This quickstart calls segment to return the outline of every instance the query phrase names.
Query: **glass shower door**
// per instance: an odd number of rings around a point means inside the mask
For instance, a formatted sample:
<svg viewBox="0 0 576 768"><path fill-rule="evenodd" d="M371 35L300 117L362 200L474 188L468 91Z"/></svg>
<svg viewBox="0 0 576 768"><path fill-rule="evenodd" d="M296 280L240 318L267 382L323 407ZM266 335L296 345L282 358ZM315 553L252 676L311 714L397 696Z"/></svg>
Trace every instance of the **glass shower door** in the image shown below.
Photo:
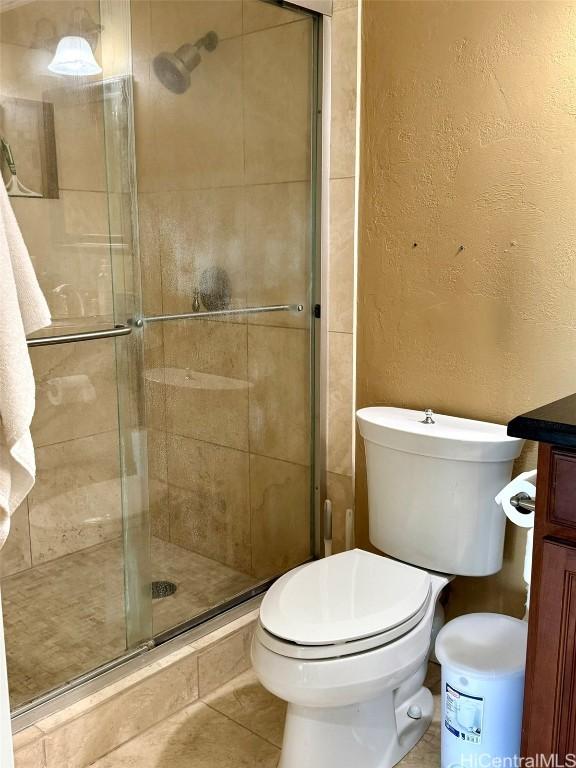
<svg viewBox="0 0 576 768"><path fill-rule="evenodd" d="M155 635L196 618L311 557L312 500L313 494L312 435L314 212L317 22L315 16L258 0L164 2L132 2L132 39L134 62L139 211L145 322L145 387L148 431L153 580L171 585L173 595L153 601Z"/></svg>
<svg viewBox="0 0 576 768"><path fill-rule="evenodd" d="M139 312L137 275L133 274L131 230L130 136L129 19L127 2L79 3L92 24L103 27L94 55L105 71L91 78L56 76L47 68L53 55L51 39L69 28L75 4L35 2L11 5L0 13L0 133L10 141L20 177L38 196L12 198L12 204L54 321L29 348L36 380L36 412L32 427L37 463L37 483L28 498L14 514L10 536L0 556L0 569L11 703L16 710L122 656L151 637L149 576L146 572L148 524L138 406L141 371L138 361L138 337L128 320ZM67 336L61 344L47 344L48 337Z"/></svg>
<svg viewBox="0 0 576 768"><path fill-rule="evenodd" d="M312 556L313 486L315 190L318 28L317 17L261 0L89 0L75 4L34 0L0 10L0 132L9 136L21 179L41 197L13 199L14 209L55 321L46 335L81 335L58 345L35 344L30 350L37 381L37 408L33 429L38 468L36 487L14 517L12 533L1 555L0 568L12 704L17 710L148 645L153 635L163 639L180 626L195 622ZM99 30L93 53L104 72L90 77L56 76L48 70L56 40L70 28L72 11L79 8Z"/></svg>

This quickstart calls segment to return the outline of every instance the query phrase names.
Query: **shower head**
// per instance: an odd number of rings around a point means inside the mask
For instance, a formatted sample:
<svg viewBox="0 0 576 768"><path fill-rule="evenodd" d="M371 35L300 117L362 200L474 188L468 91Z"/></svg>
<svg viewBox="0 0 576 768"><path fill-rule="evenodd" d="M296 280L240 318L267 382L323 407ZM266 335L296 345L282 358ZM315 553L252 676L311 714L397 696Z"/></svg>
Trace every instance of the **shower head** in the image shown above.
<svg viewBox="0 0 576 768"><path fill-rule="evenodd" d="M219 41L216 32L210 31L203 37L193 44L187 43L178 48L174 53L164 52L157 55L153 61L154 72L161 83L170 91L177 94L183 94L188 88L191 82L190 73L201 63L201 48L211 53L217 46Z"/></svg>

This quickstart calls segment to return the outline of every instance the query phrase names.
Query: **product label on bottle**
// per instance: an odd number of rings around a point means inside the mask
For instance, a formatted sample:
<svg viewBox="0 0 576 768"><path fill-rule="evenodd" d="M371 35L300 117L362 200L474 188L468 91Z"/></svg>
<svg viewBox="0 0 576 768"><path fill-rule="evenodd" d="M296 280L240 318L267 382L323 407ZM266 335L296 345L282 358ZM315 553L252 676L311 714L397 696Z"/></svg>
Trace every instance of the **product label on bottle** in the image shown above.
<svg viewBox="0 0 576 768"><path fill-rule="evenodd" d="M446 683L445 700L445 727L459 740L480 745L482 736L482 727L484 708L484 698L472 696L457 690Z"/></svg>

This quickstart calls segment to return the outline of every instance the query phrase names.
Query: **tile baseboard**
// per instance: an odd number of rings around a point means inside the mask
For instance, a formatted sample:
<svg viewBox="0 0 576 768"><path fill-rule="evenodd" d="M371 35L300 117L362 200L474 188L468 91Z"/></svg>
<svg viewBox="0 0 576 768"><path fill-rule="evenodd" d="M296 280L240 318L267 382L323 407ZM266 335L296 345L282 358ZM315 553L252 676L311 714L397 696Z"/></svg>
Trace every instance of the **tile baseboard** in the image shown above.
<svg viewBox="0 0 576 768"><path fill-rule="evenodd" d="M256 608L198 639L179 646L160 657L154 655L150 663L68 706L37 721L14 736L15 768L85 768L129 740L219 687L250 667L250 644L258 613Z"/></svg>

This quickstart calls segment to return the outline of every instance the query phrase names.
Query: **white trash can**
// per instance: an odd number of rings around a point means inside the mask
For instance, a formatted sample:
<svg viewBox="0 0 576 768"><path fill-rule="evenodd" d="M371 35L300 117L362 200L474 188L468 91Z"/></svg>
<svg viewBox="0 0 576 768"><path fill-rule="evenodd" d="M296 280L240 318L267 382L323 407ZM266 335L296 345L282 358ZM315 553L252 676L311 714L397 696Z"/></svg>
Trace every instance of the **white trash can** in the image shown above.
<svg viewBox="0 0 576 768"><path fill-rule="evenodd" d="M520 747L527 634L527 623L501 614L478 613L460 616L446 624L439 632L435 646L436 655L442 666L441 768L486 768L515 765L514 758L519 755Z"/></svg>

